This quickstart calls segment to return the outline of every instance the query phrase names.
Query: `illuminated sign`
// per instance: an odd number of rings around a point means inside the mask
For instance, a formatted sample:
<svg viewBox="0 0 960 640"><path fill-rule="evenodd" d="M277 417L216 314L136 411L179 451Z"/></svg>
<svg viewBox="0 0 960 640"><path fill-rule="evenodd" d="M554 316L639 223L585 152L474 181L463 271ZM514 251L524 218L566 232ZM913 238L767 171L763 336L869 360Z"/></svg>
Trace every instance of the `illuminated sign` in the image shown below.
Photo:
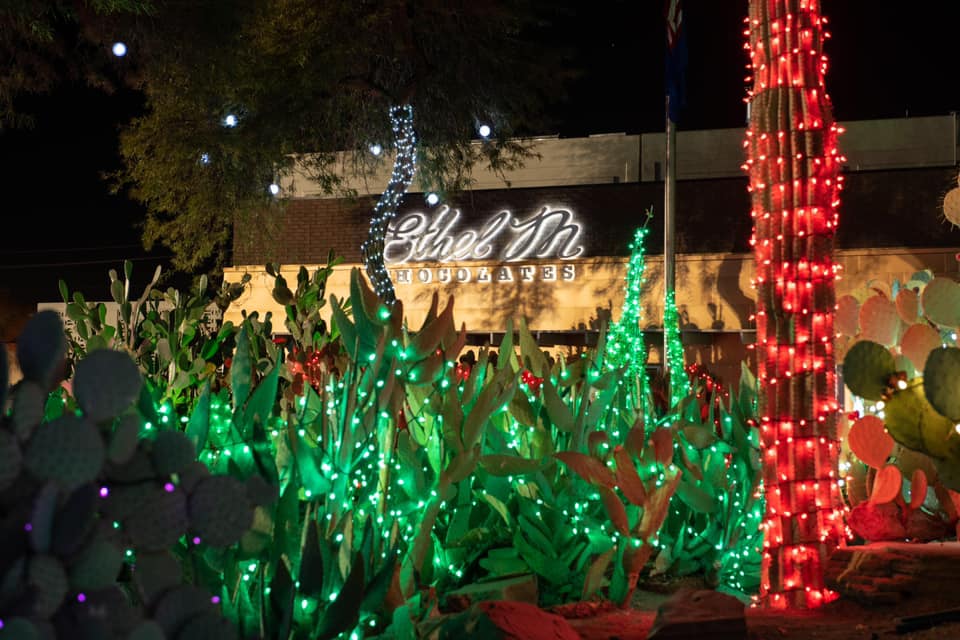
<svg viewBox="0 0 960 640"><path fill-rule="evenodd" d="M391 269L391 275L395 284L399 286L415 284L445 283L505 283L542 281L546 282L565 281L573 281L576 277L575 265L570 263L560 263L562 264L514 265L467 267L461 266L432 268L424 267Z"/></svg>
<svg viewBox="0 0 960 640"><path fill-rule="evenodd" d="M478 228L459 229L461 211L444 205L431 214L415 212L399 217L389 226L384 246L384 259L387 264L402 264L408 262L454 262L477 260L487 260L491 262L518 262L533 259L549 259L570 260L578 257L585 251L579 240L582 228L569 209L544 206L537 212L525 218L516 217L510 210L503 210L489 218Z"/></svg>

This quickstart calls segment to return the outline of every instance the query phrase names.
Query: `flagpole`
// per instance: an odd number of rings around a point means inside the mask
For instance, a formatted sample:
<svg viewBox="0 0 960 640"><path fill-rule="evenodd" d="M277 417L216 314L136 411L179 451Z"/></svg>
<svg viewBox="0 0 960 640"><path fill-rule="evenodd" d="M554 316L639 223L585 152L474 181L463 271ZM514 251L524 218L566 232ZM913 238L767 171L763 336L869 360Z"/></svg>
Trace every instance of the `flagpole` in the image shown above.
<svg viewBox="0 0 960 640"><path fill-rule="evenodd" d="M670 97L668 92L666 99L666 142L665 146L664 235L664 324L662 354L663 371L666 376L670 376L670 361L667 356L668 352L669 332L666 323L668 305L674 300L675 284L675 219L676 197L676 127L670 116Z"/></svg>

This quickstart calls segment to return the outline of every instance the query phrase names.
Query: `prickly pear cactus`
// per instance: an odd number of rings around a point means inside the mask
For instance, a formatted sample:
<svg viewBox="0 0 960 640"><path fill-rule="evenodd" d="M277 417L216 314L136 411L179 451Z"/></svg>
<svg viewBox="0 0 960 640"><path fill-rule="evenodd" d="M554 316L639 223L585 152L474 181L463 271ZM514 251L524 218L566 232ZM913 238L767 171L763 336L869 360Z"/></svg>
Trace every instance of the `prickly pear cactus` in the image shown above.
<svg viewBox="0 0 960 640"><path fill-rule="evenodd" d="M932 350L926 362L923 386L927 399L936 411L955 423L960 423L960 349L953 347L945 347Z"/></svg>
<svg viewBox="0 0 960 640"><path fill-rule="evenodd" d="M868 400L878 401L882 398L886 390L890 385L890 379L897 371L894 358L887 348L874 342L862 341L853 345L849 350L843 362L842 369L844 382L853 393Z"/></svg>
<svg viewBox="0 0 960 640"><path fill-rule="evenodd" d="M71 489L95 480L101 471L105 457L105 449L99 430L85 419L74 416L64 416L51 422L42 424L36 428L26 448L24 459L24 467L39 480L54 480L66 489Z"/></svg>
<svg viewBox="0 0 960 640"><path fill-rule="evenodd" d="M89 620L91 634L101 638L160 637L150 631L165 629L146 620L158 612L160 592L143 598L136 607L119 587L132 588L126 562L135 563L137 555L179 547L189 527L186 491L175 484L179 473L196 463L194 444L180 432L161 432L152 439L143 414L142 377L126 353L97 349L76 364L72 396L57 388L63 371L63 328L55 314L39 313L29 321L17 346L25 378L11 391L10 412L0 412L0 501L6 521L8 562L0 583L0 617L3 637L72 638L75 633L56 635L66 620ZM233 631L205 590L192 586L194 596L202 594L204 622L191 633L208 630L211 637L225 637ZM186 632L179 623L166 637ZM151 570L147 561L138 576ZM0 380L6 398L6 376Z"/></svg>
<svg viewBox="0 0 960 640"><path fill-rule="evenodd" d="M202 480L193 489L189 498L189 511L190 525L204 542L213 546L228 546L237 542L250 527L253 521L253 509L248 499L245 486L234 478L223 476L217 476Z"/></svg>

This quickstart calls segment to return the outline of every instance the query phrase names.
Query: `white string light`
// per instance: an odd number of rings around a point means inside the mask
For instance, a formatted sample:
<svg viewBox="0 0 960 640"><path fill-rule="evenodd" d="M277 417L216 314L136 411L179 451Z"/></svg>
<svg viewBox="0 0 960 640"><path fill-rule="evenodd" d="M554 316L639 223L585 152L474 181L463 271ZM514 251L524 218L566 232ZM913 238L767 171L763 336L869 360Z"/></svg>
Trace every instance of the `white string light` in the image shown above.
<svg viewBox="0 0 960 640"><path fill-rule="evenodd" d="M431 206L436 205L439 201L439 196L435 193L430 192L426 196L426 202Z"/></svg>
<svg viewBox="0 0 960 640"><path fill-rule="evenodd" d="M368 237L361 246L362 255L367 274L379 298L387 305L392 307L396 300L393 284L384 263L383 254L384 242L389 223L396 215L400 201L412 182L416 167L416 139L413 124L413 110L411 105L391 106L389 115L394 138L396 153L390 180L385 190L376 204L370 224Z"/></svg>
<svg viewBox="0 0 960 640"><path fill-rule="evenodd" d="M114 56L118 57L122 57L126 55L127 51L127 46L122 42L117 42L112 45L111 50Z"/></svg>
<svg viewBox="0 0 960 640"><path fill-rule="evenodd" d="M375 156L379 156L382 152L382 148L380 144L375 143L369 146L369 150L371 154Z"/></svg>

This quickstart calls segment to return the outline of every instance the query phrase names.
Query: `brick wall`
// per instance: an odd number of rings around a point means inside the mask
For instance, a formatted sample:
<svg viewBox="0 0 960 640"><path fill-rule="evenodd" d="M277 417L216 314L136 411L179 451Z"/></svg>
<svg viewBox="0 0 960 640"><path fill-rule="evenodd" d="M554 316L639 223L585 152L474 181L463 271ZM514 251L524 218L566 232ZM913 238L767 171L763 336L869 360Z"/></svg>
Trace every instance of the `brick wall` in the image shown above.
<svg viewBox="0 0 960 640"><path fill-rule="evenodd" d="M957 184L955 168L935 168L848 173L842 198L838 248L889 247L939 247L960 245L960 230L942 223L941 203L945 191ZM584 225L581 240L587 256L627 256L634 229L643 222L645 210L653 210L647 249L650 254L662 254L663 228L663 183L624 183L585 186L464 191L450 198L447 204L462 212L464 226L477 224L505 208L524 218L545 206L570 208ZM234 265L254 265L271 261L286 264L323 264L330 249L349 263L360 262L360 245L366 237L375 197L351 199L299 199L288 202L285 211L276 215L274 226L238 226L235 234ZM678 183L677 210L677 252L682 253L748 253L751 224L745 178L725 178L705 180L686 180ZM399 214L430 210L418 192L405 196Z"/></svg>

